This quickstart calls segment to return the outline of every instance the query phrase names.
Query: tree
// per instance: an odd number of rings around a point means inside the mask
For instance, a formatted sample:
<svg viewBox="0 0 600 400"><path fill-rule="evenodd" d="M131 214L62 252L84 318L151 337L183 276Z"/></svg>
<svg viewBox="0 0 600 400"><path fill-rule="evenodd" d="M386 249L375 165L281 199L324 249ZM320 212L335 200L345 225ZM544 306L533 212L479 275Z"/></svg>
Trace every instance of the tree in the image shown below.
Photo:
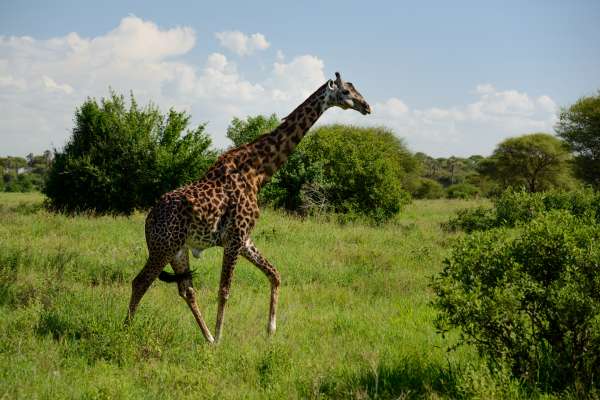
<svg viewBox="0 0 600 400"><path fill-rule="evenodd" d="M299 145L307 155L310 165L320 171L311 183L314 190L316 184L318 190L327 201L333 211L344 213L353 213L366 215L376 220L382 221L391 217L410 201L410 197L405 188L408 178L416 172L418 164L414 157L407 149L403 142L386 128L365 128L343 125L330 125L317 128Z"/></svg>
<svg viewBox="0 0 600 400"><path fill-rule="evenodd" d="M40 176L31 174L28 170L28 161L26 158L9 156L4 158L0 158L0 167L2 174L0 175L2 183L0 186L1 190L9 192L26 192L39 188L41 180Z"/></svg>
<svg viewBox="0 0 600 400"><path fill-rule="evenodd" d="M12 172L16 175L18 175L21 169L27 167L27 160L22 157L16 157L8 156L8 157L0 159L0 163L4 168L6 172Z"/></svg>
<svg viewBox="0 0 600 400"><path fill-rule="evenodd" d="M54 158L44 190L49 199L50 208L67 212L92 211L98 213L117 213L128 214L137 208L151 207L161 194L199 178L215 160L217 154L209 148L212 139L204 132L205 123L193 129L187 129L190 119L188 114L171 110L163 116L155 105L150 104L143 108L138 107L132 93L129 108L126 107L124 97L111 92L111 96L98 102L94 99L88 99L76 111L72 136L62 151L55 150Z"/></svg>
<svg viewBox="0 0 600 400"><path fill-rule="evenodd" d="M260 136L273 130L281 123L275 114L271 114L268 118L262 115L253 116L248 116L245 121L235 117L233 118L227 130L226 136L233 142L235 147L251 142Z"/></svg>
<svg viewBox="0 0 600 400"><path fill-rule="evenodd" d="M582 97L574 104L567 108L561 110L559 117L559 121L555 128L558 135L568 143L571 149L575 154L575 171L578 177L597 188L600 188L600 90L596 96Z"/></svg>
<svg viewBox="0 0 600 400"><path fill-rule="evenodd" d="M507 139L500 143L495 150L491 158L481 164L481 172L488 175L497 180L502 187L515 186L523 186L530 192L541 191L557 187L568 187L573 185L570 164L570 154L564 143L552 135L544 133L535 133Z"/></svg>
<svg viewBox="0 0 600 400"><path fill-rule="evenodd" d="M361 128L344 125L330 125L320 127L311 131L290 155L283 167L276 172L260 192L260 200L277 208L281 207L293 212L305 212L314 208L342 213L363 214L378 220L384 220L400 210L409 200L407 189L413 186L418 187L416 172L419 167L418 161L406 148L402 141L394 136L392 132L384 128ZM274 113L268 117L260 115L247 117L244 121L234 117L227 130L227 136L237 146L253 141L261 135L277 128L279 121Z"/></svg>

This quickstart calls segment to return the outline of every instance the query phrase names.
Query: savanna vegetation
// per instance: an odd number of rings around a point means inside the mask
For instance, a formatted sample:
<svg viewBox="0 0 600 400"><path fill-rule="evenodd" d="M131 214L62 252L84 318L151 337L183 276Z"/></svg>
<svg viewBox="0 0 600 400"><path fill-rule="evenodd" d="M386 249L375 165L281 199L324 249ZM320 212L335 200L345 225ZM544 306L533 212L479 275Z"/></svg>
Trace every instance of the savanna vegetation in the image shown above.
<svg viewBox="0 0 600 400"><path fill-rule="evenodd" d="M574 154L574 162L576 175L588 184L593 185L596 189L600 189L600 91L594 96L586 96L581 98L574 104L561 110L556 128L558 136L565 140L571 150Z"/></svg>
<svg viewBox="0 0 600 400"><path fill-rule="evenodd" d="M264 212L254 233L255 242L280 270L283 278L277 334L268 340L265 333L269 287L263 274L244 260L238 265L230 298L224 337L219 346L207 346L174 285L156 282L143 300L135 322L128 328L123 327L132 279L146 260L142 213L126 217L66 216L45 211L40 194L2 194L0 216L0 377L3 395L9 398L397 398L526 397L515 380L496 380L471 346L449 353L446 346L457 338L451 334L449 342L435 332L430 279L440 268L455 234L444 231L440 225L458 209L487 204L465 200L415 201L392 221L377 227L352 221L343 225L324 217L294 218L271 209ZM198 260L192 260L201 307L209 324L214 326L221 249L210 249Z"/></svg>
<svg viewBox="0 0 600 400"><path fill-rule="evenodd" d="M41 190L46 194L0 193L0 377L2 396L13 398L588 398L599 398L600 338L600 196L597 191L599 96L585 97L560 112L556 136L536 132L499 142L491 156L435 158L423 153L413 154L389 129L337 125L321 126L311 131L259 195L265 211L253 235L256 243L283 274L279 332L271 339L264 334L268 303L268 284L261 272L242 260L237 269L222 344L207 346L174 286L155 282L131 327L123 327L131 280L146 260L143 229L144 211L164 192L198 178L218 155L203 124L189 129L189 115L171 110L164 116L153 104L142 107L114 93L106 100L89 99L76 111L74 132L65 148L37 156L3 158L1 190L11 192ZM201 307L211 325L214 317L221 251L214 248L193 264ZM234 118L226 134L236 146L249 142L279 125L277 115Z"/></svg>
<svg viewBox="0 0 600 400"><path fill-rule="evenodd" d="M164 116L154 104L139 108L132 94L128 108L123 96L112 93L110 97L99 102L89 98L75 113L73 134L62 151L56 151L43 191L48 197L48 206L54 210L73 213L84 211L129 214L135 209L151 207L161 194L197 179L216 159L216 152L210 149L211 139L205 132L205 125L200 125L193 129L188 129L190 115L172 109Z"/></svg>
<svg viewBox="0 0 600 400"><path fill-rule="evenodd" d="M481 156L434 158L424 153L411 153L395 133L384 127L366 128L342 125L322 126L312 130L261 193L261 203L298 213L333 212L352 218L361 215L381 223L399 211L412 199L495 197L510 187L536 192L552 189L574 189L586 184L596 185L598 97L586 97L562 111L556 129L561 139L546 133L534 133L507 139L498 145L490 157ZM140 108L131 94L128 108L122 96L112 93L108 99L88 99L76 112L73 134L64 149L56 150L50 169L33 168L33 161L28 171L37 171L41 177L39 185L48 197L48 205L56 210L71 212L90 211L97 213L130 213L137 209L146 209L164 192L197 179L215 159L219 152L210 148L211 140L203 125L189 129L189 115L171 110L164 116L152 103ZM274 115L232 119L226 135L236 147L249 142L279 126L278 116ZM13 174L4 181L26 180L26 174L19 174L22 162L14 157L6 159L4 170ZM21 185L23 191L34 189L32 185Z"/></svg>
<svg viewBox="0 0 600 400"><path fill-rule="evenodd" d="M445 226L475 232L454 245L450 256L445 260L442 273L436 277L433 287L437 295L434 303L441 312L436 322L441 331L459 327L461 334L460 343L472 343L487 360L492 370L505 369L513 376L546 392L572 390L580 397L597 396L599 387L597 376L600 364L600 193L588 190L579 192L556 192L534 193L507 191L491 206L462 211Z"/></svg>
<svg viewBox="0 0 600 400"><path fill-rule="evenodd" d="M40 155L29 154L25 157L12 156L0 157L0 192L22 192L39 191L43 189L45 179L52 162L53 156L50 151L46 151Z"/></svg>

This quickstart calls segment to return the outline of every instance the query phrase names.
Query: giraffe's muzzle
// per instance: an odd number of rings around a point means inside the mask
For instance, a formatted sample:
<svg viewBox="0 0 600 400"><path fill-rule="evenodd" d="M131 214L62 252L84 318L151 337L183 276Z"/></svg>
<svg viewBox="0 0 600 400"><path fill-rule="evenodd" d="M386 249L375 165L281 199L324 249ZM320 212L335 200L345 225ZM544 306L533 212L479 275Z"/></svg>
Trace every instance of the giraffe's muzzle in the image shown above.
<svg viewBox="0 0 600 400"><path fill-rule="evenodd" d="M370 106L367 102L363 103L360 112L364 115L371 114L372 111Z"/></svg>

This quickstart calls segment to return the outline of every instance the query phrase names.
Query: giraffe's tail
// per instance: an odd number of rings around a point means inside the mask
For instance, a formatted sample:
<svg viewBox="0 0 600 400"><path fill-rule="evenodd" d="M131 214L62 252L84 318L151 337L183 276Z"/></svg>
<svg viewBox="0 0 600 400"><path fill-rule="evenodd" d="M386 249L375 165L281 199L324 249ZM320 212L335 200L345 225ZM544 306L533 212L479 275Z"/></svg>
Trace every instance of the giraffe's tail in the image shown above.
<svg viewBox="0 0 600 400"><path fill-rule="evenodd" d="M161 271L158 277L159 280L169 283L178 282L188 279L192 279L195 274L196 274L194 270L189 270L182 273L174 273L163 271Z"/></svg>

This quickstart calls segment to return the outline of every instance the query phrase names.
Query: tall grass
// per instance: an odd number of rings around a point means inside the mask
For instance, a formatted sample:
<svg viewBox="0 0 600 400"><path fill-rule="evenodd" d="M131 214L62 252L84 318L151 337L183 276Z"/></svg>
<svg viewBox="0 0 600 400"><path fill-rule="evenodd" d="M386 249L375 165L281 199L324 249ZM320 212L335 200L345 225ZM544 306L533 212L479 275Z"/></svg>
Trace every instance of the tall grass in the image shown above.
<svg viewBox="0 0 600 400"><path fill-rule="evenodd" d="M429 277L438 271L454 235L439 228L458 209L481 205L480 201L441 200L416 202L391 223L376 227L358 223L336 224L324 218L300 219L266 209L252 235L259 248L280 270L283 281L280 300L278 330L273 338L266 338L269 285L264 275L245 260L238 263L225 318L224 337L218 347L205 344L193 318L174 285L156 282L144 297L132 326L122 326L130 294L130 281L145 263L144 214L130 217L70 217L48 213L40 207L41 195L0 194L0 398L275 398L493 398L526 397L516 382L491 375L471 348L448 352L453 337L444 339L434 330ZM222 249L215 248L205 251L201 259L191 261L199 273L194 280L200 305L210 327L214 325Z"/></svg>

